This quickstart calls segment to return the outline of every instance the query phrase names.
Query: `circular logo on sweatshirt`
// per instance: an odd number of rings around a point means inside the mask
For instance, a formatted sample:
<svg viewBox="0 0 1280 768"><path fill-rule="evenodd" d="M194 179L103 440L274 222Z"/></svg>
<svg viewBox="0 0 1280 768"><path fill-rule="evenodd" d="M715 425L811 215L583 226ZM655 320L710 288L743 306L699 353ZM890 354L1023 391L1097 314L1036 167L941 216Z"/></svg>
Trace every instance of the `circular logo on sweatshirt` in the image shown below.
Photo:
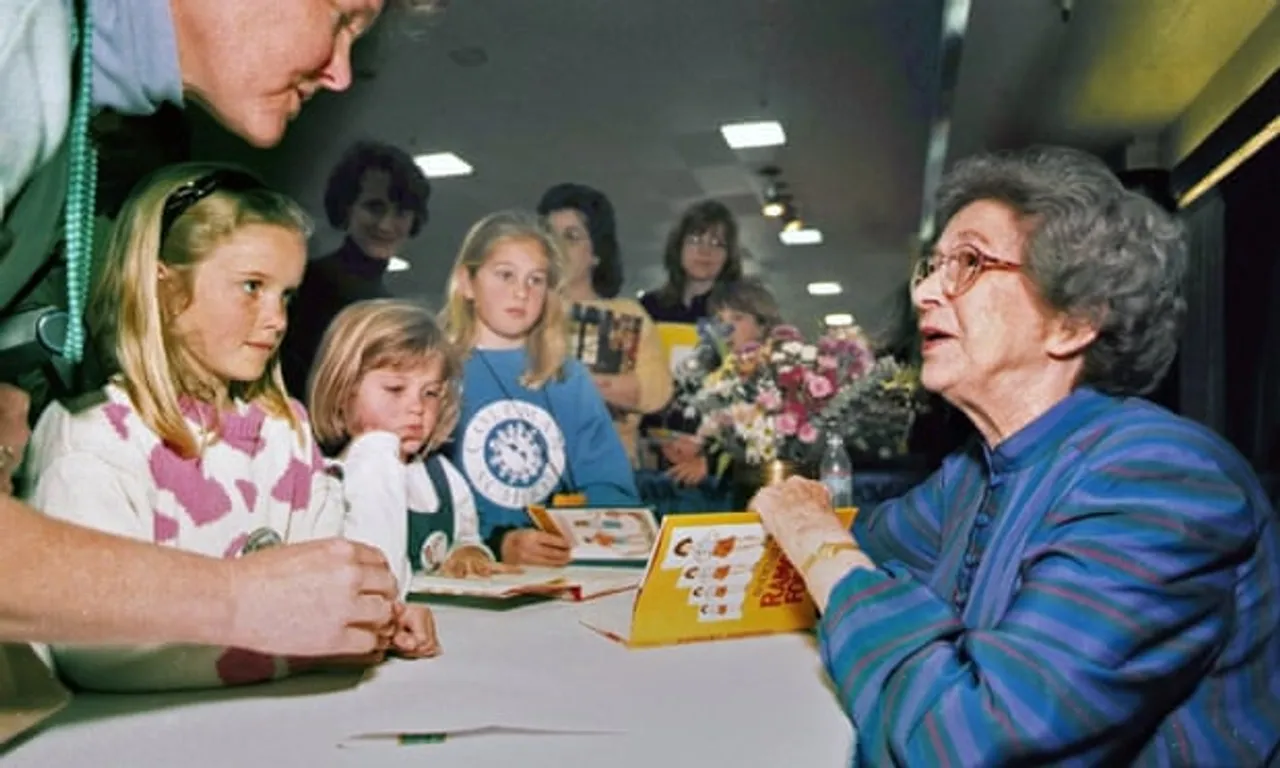
<svg viewBox="0 0 1280 768"><path fill-rule="evenodd" d="M534 404L517 400L501 400L482 407L467 424L462 434L462 460L464 468L475 489L490 502L504 507L520 509L543 500L556 486L565 465L565 440L562 432L549 412Z"/></svg>

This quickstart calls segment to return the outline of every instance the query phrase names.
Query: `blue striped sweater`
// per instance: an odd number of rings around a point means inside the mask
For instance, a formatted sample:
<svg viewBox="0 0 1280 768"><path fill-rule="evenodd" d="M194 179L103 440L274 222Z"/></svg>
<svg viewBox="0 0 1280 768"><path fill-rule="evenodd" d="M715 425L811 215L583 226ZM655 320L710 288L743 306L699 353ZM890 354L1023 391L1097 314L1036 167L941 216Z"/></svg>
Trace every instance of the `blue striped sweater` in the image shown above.
<svg viewBox="0 0 1280 768"><path fill-rule="evenodd" d="M1067 765L1254 766L1280 759L1280 536L1274 512L1252 470L1236 452L1209 430L1139 399L1118 399L1083 387L993 450L979 444L953 455L920 487L857 518L853 533L880 569L853 571L834 589L819 628L823 661L858 732L858 761L866 765L956 766L1050 763Z"/></svg>

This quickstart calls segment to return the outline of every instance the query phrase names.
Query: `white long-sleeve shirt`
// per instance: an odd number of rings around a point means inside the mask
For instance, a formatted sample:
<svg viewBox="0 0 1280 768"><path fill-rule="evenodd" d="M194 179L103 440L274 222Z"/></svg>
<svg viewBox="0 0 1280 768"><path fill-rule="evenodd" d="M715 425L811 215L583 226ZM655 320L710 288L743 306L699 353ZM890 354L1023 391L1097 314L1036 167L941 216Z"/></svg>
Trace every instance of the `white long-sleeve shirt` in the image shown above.
<svg viewBox="0 0 1280 768"><path fill-rule="evenodd" d="M403 556L404 511L375 520L359 518L361 513L381 514L381 510L355 507L350 521L339 481L327 474L300 404L292 404L302 421L303 435L297 434L285 418L268 415L260 405L239 403L238 413L222 417L221 436L196 459L182 459L141 420L124 390L109 384L92 403L71 411L56 402L42 414L31 440L32 505L51 516L96 529L214 557L236 558L253 532L270 528L287 544L342 535L345 528L384 552L390 563ZM271 679L288 674L288 661L238 649L170 644L126 647L53 646L53 658L61 674L80 687L99 690L152 690L212 687ZM188 422L201 438L197 409L188 408ZM202 421L209 424L212 413L205 412Z"/></svg>
<svg viewBox="0 0 1280 768"><path fill-rule="evenodd" d="M341 467L342 484L348 510L346 537L382 548L395 574L403 596L407 592L413 571L423 568L419 553L408 553L410 512L427 515L440 513L442 506L441 496L421 461L405 463L399 459L400 437L388 432L369 432L354 439L336 464ZM488 551L480 539L478 517L474 496L464 477L446 458L440 457L452 500L454 536L447 549L439 554L429 566L439 566L445 557L460 547L473 546ZM398 526L386 521L398 520Z"/></svg>

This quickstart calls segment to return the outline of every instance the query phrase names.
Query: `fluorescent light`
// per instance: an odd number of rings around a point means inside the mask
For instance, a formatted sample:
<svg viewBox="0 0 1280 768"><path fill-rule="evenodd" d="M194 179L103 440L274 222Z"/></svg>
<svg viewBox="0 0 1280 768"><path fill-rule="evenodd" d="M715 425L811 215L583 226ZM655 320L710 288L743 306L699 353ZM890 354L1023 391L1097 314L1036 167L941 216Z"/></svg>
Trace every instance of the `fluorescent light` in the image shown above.
<svg viewBox="0 0 1280 768"><path fill-rule="evenodd" d="M814 245L823 243L823 236L820 230L812 228L795 230L785 230L779 233L779 237L782 243L789 246L796 245Z"/></svg>
<svg viewBox="0 0 1280 768"><path fill-rule="evenodd" d="M735 150L783 145L786 141L785 133L780 123L773 121L763 121L729 124L723 125L720 130L730 148Z"/></svg>
<svg viewBox="0 0 1280 768"><path fill-rule="evenodd" d="M819 296L824 296L837 295L842 293L842 286L837 282L814 282L808 284L807 290L810 295Z"/></svg>
<svg viewBox="0 0 1280 768"><path fill-rule="evenodd" d="M1240 146L1200 181L1183 194L1179 202L1179 208L1185 208L1214 186L1280 134L1280 117L1276 117L1249 140Z"/></svg>
<svg viewBox="0 0 1280 768"><path fill-rule="evenodd" d="M442 152L415 156L415 162L428 178L439 178L470 175L474 171L473 167L459 156L451 152Z"/></svg>
<svg viewBox="0 0 1280 768"><path fill-rule="evenodd" d="M825 325L832 327L845 327L853 325L854 319L852 315L847 313L833 313L825 316L824 321Z"/></svg>
<svg viewBox="0 0 1280 768"><path fill-rule="evenodd" d="M766 202L762 208L762 213L765 217L774 218L781 217L785 212L785 205L779 201Z"/></svg>
<svg viewBox="0 0 1280 768"><path fill-rule="evenodd" d="M387 271L394 272L407 271L410 267L409 262L399 257L392 257L388 264Z"/></svg>

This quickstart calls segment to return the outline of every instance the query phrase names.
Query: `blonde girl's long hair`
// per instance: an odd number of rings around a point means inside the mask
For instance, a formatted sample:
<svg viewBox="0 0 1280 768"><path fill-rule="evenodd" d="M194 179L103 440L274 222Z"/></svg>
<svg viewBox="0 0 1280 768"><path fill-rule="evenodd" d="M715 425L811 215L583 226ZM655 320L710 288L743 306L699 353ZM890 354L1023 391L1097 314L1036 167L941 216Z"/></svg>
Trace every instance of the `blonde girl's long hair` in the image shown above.
<svg viewBox="0 0 1280 768"><path fill-rule="evenodd" d="M519 383L532 389L540 388L549 381L562 379L567 355L567 322L563 299L564 258L555 237L538 216L525 211L502 211L485 217L472 226L464 240L451 275L441 319L447 336L466 356L474 348L478 327L475 305L462 294L462 274L474 281L477 273L500 244L512 241L532 242L545 254L548 264L547 290L543 309L525 340L529 364Z"/></svg>
<svg viewBox="0 0 1280 768"><path fill-rule="evenodd" d="M216 413L230 404L218 401L222 389L210 380L171 331L170 308L162 305L159 277L161 264L178 277L179 300L190 303L195 268L220 243L244 226L255 224L279 226L309 237L312 222L302 208L287 196L271 190L247 172L226 166L203 163L187 163L164 167L138 185L127 200L109 238L100 272L92 288L87 314L90 335L103 353L108 369L119 376L142 421L186 458L198 457L203 447L183 417L183 397L214 403ZM268 413L288 420L302 441L306 434L285 390L277 354L269 362L262 377L252 382L232 382L224 397L260 403ZM220 424L204 425L216 435Z"/></svg>
<svg viewBox="0 0 1280 768"><path fill-rule="evenodd" d="M448 439L458 421L460 396L458 384L461 374L461 358L429 311L417 303L394 299L376 299L354 303L340 312L325 331L308 388L308 408L317 441L328 455L337 455L352 438L346 411L365 376L372 371L386 368L407 369L439 358L442 363L443 394L436 423L426 442L424 454L436 450Z"/></svg>

